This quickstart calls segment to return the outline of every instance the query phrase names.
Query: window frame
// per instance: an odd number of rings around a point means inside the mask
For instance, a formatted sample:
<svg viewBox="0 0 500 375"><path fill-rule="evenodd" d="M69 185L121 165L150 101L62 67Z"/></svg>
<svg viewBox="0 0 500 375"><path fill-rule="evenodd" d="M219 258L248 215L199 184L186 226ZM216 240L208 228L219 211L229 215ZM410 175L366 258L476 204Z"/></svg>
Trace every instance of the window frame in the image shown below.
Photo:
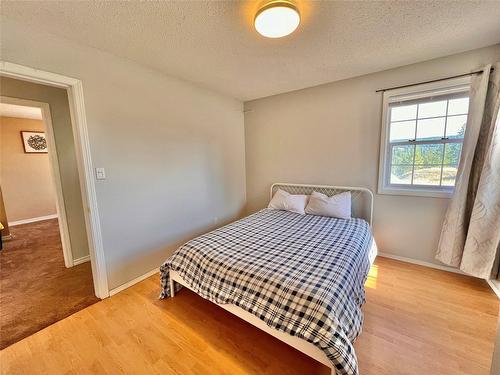
<svg viewBox="0 0 500 375"><path fill-rule="evenodd" d="M389 154L394 146L403 145L435 144L460 143L465 142L457 139L448 139L420 141L405 141L395 144L391 144L390 139L390 105L393 103L414 101L437 96L449 95L465 93L469 94L471 78L470 76L458 78L384 91L383 96L379 166L378 189L378 194L417 196L443 198L450 198L454 190L454 186L440 186L397 184L390 184L389 180L391 171L391 154ZM415 168L414 162L412 167Z"/></svg>

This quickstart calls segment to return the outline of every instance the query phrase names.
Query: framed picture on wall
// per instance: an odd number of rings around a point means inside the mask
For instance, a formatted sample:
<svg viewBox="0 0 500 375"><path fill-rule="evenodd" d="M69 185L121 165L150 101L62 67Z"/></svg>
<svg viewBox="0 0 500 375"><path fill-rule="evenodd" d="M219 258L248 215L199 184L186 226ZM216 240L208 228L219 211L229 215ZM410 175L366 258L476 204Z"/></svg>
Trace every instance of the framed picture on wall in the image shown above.
<svg viewBox="0 0 500 375"><path fill-rule="evenodd" d="M46 136L44 132L30 131L21 131L21 136L25 153L48 153Z"/></svg>

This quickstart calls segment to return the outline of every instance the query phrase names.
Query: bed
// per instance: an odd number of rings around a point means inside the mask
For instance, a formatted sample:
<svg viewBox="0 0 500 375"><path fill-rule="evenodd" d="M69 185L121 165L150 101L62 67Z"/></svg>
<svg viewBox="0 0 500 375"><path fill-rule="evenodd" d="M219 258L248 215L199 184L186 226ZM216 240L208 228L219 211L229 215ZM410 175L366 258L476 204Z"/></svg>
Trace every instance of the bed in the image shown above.
<svg viewBox="0 0 500 375"><path fill-rule="evenodd" d="M331 368L333 374L359 374L358 366L353 344L361 331L363 319L361 308L365 300L364 283L376 254L376 246L371 233L371 223L373 211L373 195L368 189L360 188L277 183L271 186L271 196L279 189L295 194L311 194L314 190L330 195L350 190L352 198L352 219L347 220L313 215L301 215L287 211L265 209L194 239L181 246L160 268L161 280L161 298L172 297L183 286L189 289Z"/></svg>

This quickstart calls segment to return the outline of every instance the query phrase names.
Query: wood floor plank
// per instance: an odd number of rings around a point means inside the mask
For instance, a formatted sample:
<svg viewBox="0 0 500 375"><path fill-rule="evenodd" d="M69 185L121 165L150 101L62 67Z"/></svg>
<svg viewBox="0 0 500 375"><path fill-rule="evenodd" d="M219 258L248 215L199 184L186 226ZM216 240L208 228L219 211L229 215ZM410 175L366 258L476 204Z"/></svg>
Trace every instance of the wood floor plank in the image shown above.
<svg viewBox="0 0 500 375"><path fill-rule="evenodd" d="M158 276L153 276L110 298L93 305L7 348L0 352L0 374L243 374L329 375L329 369L184 288L174 299L158 300L159 284ZM378 257L366 283L367 299L363 332L355 344L362 375L420 375L424 374L451 375L489 375L499 301L484 281L465 276L421 267Z"/></svg>

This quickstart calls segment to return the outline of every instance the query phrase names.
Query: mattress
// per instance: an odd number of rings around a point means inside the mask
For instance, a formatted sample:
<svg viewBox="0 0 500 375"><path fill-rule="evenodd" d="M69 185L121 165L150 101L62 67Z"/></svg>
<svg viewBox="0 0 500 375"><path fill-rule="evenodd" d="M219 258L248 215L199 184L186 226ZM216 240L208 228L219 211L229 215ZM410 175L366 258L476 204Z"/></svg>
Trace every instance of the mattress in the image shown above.
<svg viewBox="0 0 500 375"><path fill-rule="evenodd" d="M358 374L358 366L353 343L361 331L363 320L361 307L365 301L364 283L368 274L373 256L373 240L370 227L366 221L356 218L346 220L312 215L302 215L286 211L264 209L254 214L196 238L184 244L160 267L161 279L161 299L169 296L169 270L175 270L197 294L217 304L233 304L255 315L269 326L312 343L321 349L333 364L338 374Z"/></svg>

